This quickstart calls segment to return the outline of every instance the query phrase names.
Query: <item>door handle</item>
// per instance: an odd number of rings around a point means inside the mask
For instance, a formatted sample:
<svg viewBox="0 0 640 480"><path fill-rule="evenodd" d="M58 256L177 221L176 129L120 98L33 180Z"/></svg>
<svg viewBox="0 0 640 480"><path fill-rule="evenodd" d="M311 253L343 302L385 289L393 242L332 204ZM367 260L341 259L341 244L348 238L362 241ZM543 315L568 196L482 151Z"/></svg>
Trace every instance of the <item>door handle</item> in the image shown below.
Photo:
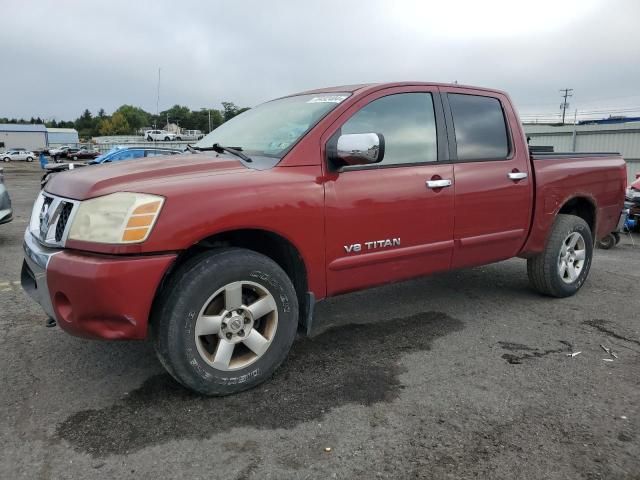
<svg viewBox="0 0 640 480"><path fill-rule="evenodd" d="M436 189L440 188L449 187L453 184L452 180L448 179L440 179L438 180L427 180L426 183L427 187L431 189Z"/></svg>
<svg viewBox="0 0 640 480"><path fill-rule="evenodd" d="M527 178L528 177L528 173L524 172L509 172L507 175L508 178L515 181L518 180L522 180Z"/></svg>

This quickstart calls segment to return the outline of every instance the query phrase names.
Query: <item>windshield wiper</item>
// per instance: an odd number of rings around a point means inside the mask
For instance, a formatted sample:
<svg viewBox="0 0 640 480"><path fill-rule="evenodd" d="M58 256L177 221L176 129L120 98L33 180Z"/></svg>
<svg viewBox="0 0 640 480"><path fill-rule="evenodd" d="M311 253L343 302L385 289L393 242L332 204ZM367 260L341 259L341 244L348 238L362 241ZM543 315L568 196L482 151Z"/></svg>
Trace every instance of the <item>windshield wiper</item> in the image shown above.
<svg viewBox="0 0 640 480"><path fill-rule="evenodd" d="M187 147L190 151L194 150L197 151L214 151L218 153L222 153L227 152L232 154L238 157L247 162L252 162L252 159L246 155L242 153L242 147L229 147L223 146L218 143L214 143L211 147L195 147L188 145Z"/></svg>

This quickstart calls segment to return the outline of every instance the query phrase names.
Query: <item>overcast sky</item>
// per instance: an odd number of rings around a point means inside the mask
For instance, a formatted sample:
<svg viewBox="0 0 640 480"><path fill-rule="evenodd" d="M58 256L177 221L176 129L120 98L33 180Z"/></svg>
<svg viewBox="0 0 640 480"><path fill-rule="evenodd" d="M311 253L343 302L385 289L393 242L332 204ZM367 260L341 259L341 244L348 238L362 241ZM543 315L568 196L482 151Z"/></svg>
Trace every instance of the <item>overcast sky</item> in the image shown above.
<svg viewBox="0 0 640 480"><path fill-rule="evenodd" d="M499 88L508 91L522 114L558 112L561 87L574 88L571 109L585 110L640 107L640 0L537 0L533 1L459 0L445 2L381 0L307 2L298 0L238 1L72 1L0 0L3 19L0 31L0 116L75 119L85 107L95 113L101 107L109 113L125 102L156 112L158 70L161 66L160 111L178 103L195 108L218 106L221 101L231 101L241 106L251 106L277 96L322 86L404 80L452 82Z"/></svg>

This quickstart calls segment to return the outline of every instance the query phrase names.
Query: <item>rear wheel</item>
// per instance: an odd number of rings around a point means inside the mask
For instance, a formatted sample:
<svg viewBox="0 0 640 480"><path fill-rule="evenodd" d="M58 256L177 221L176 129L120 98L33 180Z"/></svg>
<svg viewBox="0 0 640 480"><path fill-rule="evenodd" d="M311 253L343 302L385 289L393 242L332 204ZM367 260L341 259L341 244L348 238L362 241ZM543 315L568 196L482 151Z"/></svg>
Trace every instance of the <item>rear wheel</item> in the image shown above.
<svg viewBox="0 0 640 480"><path fill-rule="evenodd" d="M173 377L188 388L206 395L228 395L256 386L271 376L287 355L296 334L298 317L297 298L292 283L284 271L269 258L249 250L239 249L226 249L202 253L194 257L178 268L164 289L152 320L152 336L158 357Z"/></svg>
<svg viewBox="0 0 640 480"><path fill-rule="evenodd" d="M26 160L28 162L32 162L34 161L33 157L27 157Z"/></svg>
<svg viewBox="0 0 640 480"><path fill-rule="evenodd" d="M560 214L556 218L544 251L536 256L527 260L527 270L530 283L536 290L543 294L558 297L566 297L575 294L582 286L588 275L592 260L593 250L593 241L589 226L583 219L572 215Z"/></svg>
<svg viewBox="0 0 640 480"><path fill-rule="evenodd" d="M164 141L169 141L170 140L170 136L169 138L168 136L164 138Z"/></svg>
<svg viewBox="0 0 640 480"><path fill-rule="evenodd" d="M619 232L614 232L612 233L615 239L615 245L618 245L621 241L621 236Z"/></svg>
<svg viewBox="0 0 640 480"><path fill-rule="evenodd" d="M607 250L612 249L619 241L619 235L617 240L614 234L612 233L611 233L606 236L598 241L597 244L599 248Z"/></svg>

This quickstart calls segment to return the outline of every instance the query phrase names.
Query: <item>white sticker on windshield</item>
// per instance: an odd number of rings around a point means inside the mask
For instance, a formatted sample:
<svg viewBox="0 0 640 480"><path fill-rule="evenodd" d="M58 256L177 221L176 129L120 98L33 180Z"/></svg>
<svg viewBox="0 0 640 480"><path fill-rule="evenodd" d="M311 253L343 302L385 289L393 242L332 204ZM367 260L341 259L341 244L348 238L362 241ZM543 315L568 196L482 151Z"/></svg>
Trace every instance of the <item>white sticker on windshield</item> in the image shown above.
<svg viewBox="0 0 640 480"><path fill-rule="evenodd" d="M306 103L338 103L342 102L346 97L347 99L347 95L332 95L328 96L323 96L315 97L307 101Z"/></svg>

